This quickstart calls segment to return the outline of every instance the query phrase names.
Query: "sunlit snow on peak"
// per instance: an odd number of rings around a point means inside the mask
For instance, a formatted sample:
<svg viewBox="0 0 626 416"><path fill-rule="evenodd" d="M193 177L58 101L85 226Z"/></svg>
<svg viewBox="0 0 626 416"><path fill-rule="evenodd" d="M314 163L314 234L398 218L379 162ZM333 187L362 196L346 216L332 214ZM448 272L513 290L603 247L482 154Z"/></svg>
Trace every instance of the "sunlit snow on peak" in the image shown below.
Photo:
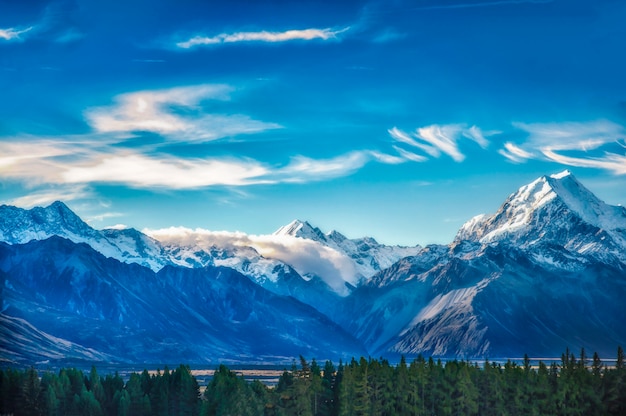
<svg viewBox="0 0 626 416"><path fill-rule="evenodd" d="M550 175L551 178L556 179L561 179L566 177L572 175L571 171L570 171L567 169L559 173Z"/></svg>
<svg viewBox="0 0 626 416"><path fill-rule="evenodd" d="M131 228L127 225L125 224L116 224L111 226L105 227L105 229L118 230L125 230Z"/></svg>

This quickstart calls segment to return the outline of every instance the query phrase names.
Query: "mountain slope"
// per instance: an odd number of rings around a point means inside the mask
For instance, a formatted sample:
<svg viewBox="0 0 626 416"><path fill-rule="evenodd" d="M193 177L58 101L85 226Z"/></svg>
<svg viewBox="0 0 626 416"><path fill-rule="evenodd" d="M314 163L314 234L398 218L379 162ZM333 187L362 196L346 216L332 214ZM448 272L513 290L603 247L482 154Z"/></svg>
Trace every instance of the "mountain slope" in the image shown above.
<svg viewBox="0 0 626 416"><path fill-rule="evenodd" d="M221 266L233 268L274 293L281 295L291 295L306 303L323 305L331 303L336 296L334 291L321 279L304 280L295 269L281 260L263 257L252 247L243 245L221 244L219 240L212 244L188 244L177 241L173 243L166 238L162 242L132 228L95 230L83 221L64 204L58 201L45 208L38 207L28 210L4 205L0 207L0 240L10 244L22 244L34 240L43 240L53 236L66 238L76 243L85 243L105 256L127 263L134 263L148 267L156 272L168 265L176 265L192 268L202 268L208 266Z"/></svg>
<svg viewBox="0 0 626 416"><path fill-rule="evenodd" d="M626 267L622 264L608 265L580 256L562 257L566 267L546 268L543 263L537 263L529 253L504 244L489 246L470 258L454 258L445 266L431 270L423 276L424 288L429 294L419 305L411 320L406 319L404 328L385 344L386 351L407 354L421 353L443 356L480 357L509 357L527 353L533 356L557 356L564 347L582 348L610 355L615 346L626 341L626 331L623 325L626 313L622 300L626 293ZM565 254L557 245L550 255L554 257ZM394 289L401 293L407 290L407 285Z"/></svg>
<svg viewBox="0 0 626 416"><path fill-rule="evenodd" d="M526 353L536 356L557 356L566 347L582 347L610 355L617 344L626 344L626 310L623 299L626 294L626 247L623 243L626 216L623 208L606 205L585 188L568 171L555 175L542 177L512 194L494 215L477 217L465 224L449 247L431 246L372 277L368 285L357 289L346 304L343 316L349 313L359 317L341 322L369 347L371 354L418 354L469 357L512 357Z"/></svg>
<svg viewBox="0 0 626 416"><path fill-rule="evenodd" d="M369 354L374 356L427 355L470 358L535 356L554 357L570 346L612 356L617 344L626 345L626 258L626 210L601 202L568 172L539 178L510 195L494 214L476 217L464 224L451 244L408 248L386 247L369 238L350 240L335 231L327 234L305 222L295 221L270 237L198 230L170 230L154 239L134 230L93 230L59 205L28 211L0 206L0 236L11 244L0 243L0 273L2 277L2 332L14 345L7 353L16 360L41 360L65 354L75 358L99 357L130 362L148 361L207 362L211 360L274 361L303 354L318 358ZM93 251L99 245L116 249L123 263ZM367 269L372 275L350 285L350 278ZM135 263L158 266L152 259L162 259L164 266L155 271ZM38 240L56 232L91 245L56 237ZM41 355L33 352L38 341L45 346ZM52 347L57 338L61 348Z"/></svg>
<svg viewBox="0 0 626 416"><path fill-rule="evenodd" d="M83 347L72 342L50 335L39 330L23 319L10 316L0 313L0 337L3 341L0 347L0 364L14 362L40 363L39 362L47 363L51 361L66 361L75 362L79 361L92 362L112 362L118 358L109 355L103 354L93 349Z"/></svg>
<svg viewBox="0 0 626 416"><path fill-rule="evenodd" d="M292 298L277 295L264 289L232 269L222 268L187 268L168 266L156 273L147 268L104 257L85 244L77 244L56 236L46 240L12 245L0 243L0 268L5 276L3 295L3 314L13 320L21 319L37 330L76 345L80 348L129 362L180 362L205 363L214 360L251 361L282 361L300 354L322 357L339 357L345 354L362 354L365 350L357 341L315 309ZM12 345L11 357L16 360L24 357L38 359L17 345ZM47 356L54 357L53 350L45 352Z"/></svg>

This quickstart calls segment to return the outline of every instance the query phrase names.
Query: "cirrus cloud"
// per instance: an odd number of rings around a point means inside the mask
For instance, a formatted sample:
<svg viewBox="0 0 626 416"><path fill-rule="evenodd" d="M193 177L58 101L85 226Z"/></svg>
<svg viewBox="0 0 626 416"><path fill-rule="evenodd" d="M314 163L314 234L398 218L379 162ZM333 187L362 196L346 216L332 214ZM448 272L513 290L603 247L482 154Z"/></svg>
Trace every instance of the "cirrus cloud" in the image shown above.
<svg viewBox="0 0 626 416"><path fill-rule="evenodd" d="M95 163L81 164L70 166L61 174L64 183L102 183L113 184L118 183L138 188L192 189L217 185L230 186L240 186L266 182L261 178L268 173L267 169L258 162L252 160L186 159L167 156L159 157L153 157L140 154L127 153L101 156Z"/></svg>
<svg viewBox="0 0 626 416"><path fill-rule="evenodd" d="M347 27L342 29L336 30L329 28L320 29L316 28L311 28L299 30L289 30L280 32L272 31L267 31L224 33L212 36L205 36L201 35L193 37L185 41L177 42L176 47L183 49L188 49L200 46L214 45L243 42L257 42L274 43L298 40L304 41L317 40L315 39L326 40L337 39L340 34L349 30L351 28Z"/></svg>
<svg viewBox="0 0 626 416"><path fill-rule="evenodd" d="M475 125L468 128L463 124L456 124L442 125L434 124L427 126L418 128L414 133L408 133L395 127L388 130L389 135L397 142L414 148L426 154L420 155L402 148L395 146L396 150L406 159L418 162L429 160L427 155L434 158L439 158L442 154L446 154L452 158L455 162L461 162L465 159L465 155L460 151L458 143L461 138L466 138L475 142L483 149L487 147L489 143L485 137L500 133L497 131L491 131L485 132Z"/></svg>
<svg viewBox="0 0 626 416"><path fill-rule="evenodd" d="M257 133L265 130L281 128L278 124L259 121L242 114L205 114L200 105L203 101L212 100L225 101L230 99L229 93L234 89L227 85L204 84L166 89L133 92L115 96L113 105L88 109L85 113L86 121L99 133L130 133L142 131L157 133L171 140L193 142L203 142L241 134Z"/></svg>
<svg viewBox="0 0 626 416"><path fill-rule="evenodd" d="M31 31L34 28L31 26L23 29L13 28L8 28L4 29L0 28L0 39L7 41L20 41L24 39L21 35Z"/></svg>
<svg viewBox="0 0 626 416"><path fill-rule="evenodd" d="M295 156L283 165L269 164L252 158L240 157L216 157L190 158L158 153L119 148L114 146L76 141L77 142L29 139L0 143L0 177L27 183L32 188L43 185L53 186L66 185L111 184L122 185L138 189L195 189L222 186L236 187L263 184L304 183L328 180L352 174L371 161L386 163L397 163L397 158L368 151L357 151L326 159L315 159L303 156Z"/></svg>
<svg viewBox="0 0 626 416"><path fill-rule="evenodd" d="M626 134L626 128L616 123L606 120L597 120L586 122L538 123L531 124L523 123L514 123L514 127L527 133L525 140L520 143L507 142L499 152L509 160L517 163L531 159L546 160L569 166L602 169L619 175L626 174L626 155L620 150L624 147L620 141L624 141Z"/></svg>

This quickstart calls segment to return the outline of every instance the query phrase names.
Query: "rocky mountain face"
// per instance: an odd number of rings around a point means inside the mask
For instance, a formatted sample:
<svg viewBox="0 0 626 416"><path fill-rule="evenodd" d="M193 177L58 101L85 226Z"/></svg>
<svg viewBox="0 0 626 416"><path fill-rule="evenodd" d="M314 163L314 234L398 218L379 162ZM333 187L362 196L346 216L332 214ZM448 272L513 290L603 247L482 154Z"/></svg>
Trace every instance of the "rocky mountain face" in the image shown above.
<svg viewBox="0 0 626 416"><path fill-rule="evenodd" d="M57 356L56 350L49 350L44 343L39 350L27 350L25 339L36 335L46 339L56 338L58 344L67 346L67 357L88 360L106 357L114 361L127 362L181 362L246 361L263 362L285 361L302 353L322 357L340 357L348 351L359 355L366 351L358 341L315 309L292 298L274 294L232 269L220 267L190 268L167 266L156 273L148 268L135 264L126 264L104 256L85 244L76 244L64 238L53 236L48 239L15 245L0 244L0 267L5 277L2 298L3 321L14 324L3 329L7 358L42 360Z"/></svg>
<svg viewBox="0 0 626 416"><path fill-rule="evenodd" d="M133 229L95 231L61 203L28 211L4 205L0 209L0 272L2 279L1 333L9 347L3 359L23 361L70 359L140 362L208 362L212 360L278 361L301 354L320 357L426 355L469 358L521 357L524 353L537 357L558 356L566 347L581 348L611 357L617 344L626 345L626 306L626 209L603 203L567 172L542 177L514 192L494 214L475 217L462 226L452 244L409 247L383 246L371 238L349 239L335 231L326 234L304 221L294 221L270 236L254 238L249 236L191 235L182 239L144 234ZM329 267L308 269L311 257L302 260L302 252L312 253ZM279 259L261 255L280 252Z"/></svg>
<svg viewBox="0 0 626 416"><path fill-rule="evenodd" d="M495 214L476 217L463 226L452 245L427 247L418 255L405 258L376 275L354 293L347 306L347 312L357 308L357 320L347 319L341 323L368 345L372 354L422 354L451 357L518 357L524 354L545 357L555 356L566 347L582 348L610 355L615 345L626 342L626 331L621 323L626 317L626 308L621 300L626 293L626 271L624 235L626 217L624 208L606 205L585 188L568 171L557 175L542 177L512 194Z"/></svg>
<svg viewBox="0 0 626 416"><path fill-rule="evenodd" d="M86 243L103 255L128 263L136 263L150 268L157 271L170 262L159 243L155 240L134 229L126 229L122 230L112 229L99 231L92 228L72 211L62 202L58 201L45 208L38 207L28 210L6 205L0 206L0 241L10 244L22 244L35 240L43 240L53 236L63 237L75 243Z"/></svg>

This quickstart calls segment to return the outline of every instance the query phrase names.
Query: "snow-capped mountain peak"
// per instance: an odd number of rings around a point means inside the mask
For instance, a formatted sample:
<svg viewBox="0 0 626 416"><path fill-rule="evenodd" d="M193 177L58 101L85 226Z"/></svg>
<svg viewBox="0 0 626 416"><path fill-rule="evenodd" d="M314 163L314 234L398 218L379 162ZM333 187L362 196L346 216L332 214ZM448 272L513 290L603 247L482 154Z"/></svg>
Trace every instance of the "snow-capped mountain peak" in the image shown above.
<svg viewBox="0 0 626 416"><path fill-rule="evenodd" d="M626 227L626 209L619 206L610 206L598 198L578 181L568 170L561 173L547 178L554 192L571 210L575 212L586 222L604 230L610 231Z"/></svg>
<svg viewBox="0 0 626 416"><path fill-rule="evenodd" d="M623 253L626 248L626 209L620 206L611 206L603 202L577 180L571 172L565 171L560 173L541 177L512 194L494 215L486 215L474 217L462 226L457 235L456 241L469 240L486 244L501 241L518 244L522 247L530 247L539 242L552 242L577 252L594 251L601 253L611 252L621 258L626 258ZM594 237L597 233L603 233L604 237L600 236Z"/></svg>
<svg viewBox="0 0 626 416"><path fill-rule="evenodd" d="M297 219L290 223L280 228L272 234L275 235L282 236L289 236L313 240L318 242L325 243L327 240L326 236L322 233L320 229L316 227L314 227L306 221L302 221Z"/></svg>
<svg viewBox="0 0 626 416"><path fill-rule="evenodd" d="M311 240L341 254L352 261L359 276L358 280L362 278L368 279L378 272L389 267L402 258L415 255L421 250L420 246L411 247L389 246L378 243L373 237L367 237L351 239L335 230L325 234L318 228L305 221L295 220L288 224L278 229L273 235L294 237Z"/></svg>
<svg viewBox="0 0 626 416"><path fill-rule="evenodd" d="M29 210L7 205L0 206L0 240L13 244L48 238L53 235L57 235L72 239L77 239L81 237L92 237L98 233L82 220L62 202L57 201L46 207L36 207Z"/></svg>
<svg viewBox="0 0 626 416"><path fill-rule="evenodd" d="M29 210L7 205L0 206L0 241L12 244L23 244L33 240L44 240L53 236L59 236L76 243L85 243L107 257L111 257L124 262L137 263L152 268L155 272L169 262L164 257L161 249L155 241L133 229L118 230L112 229L100 231L93 228L85 222L66 205L62 202L57 201L46 207L35 207Z"/></svg>
<svg viewBox="0 0 626 416"><path fill-rule="evenodd" d="M508 209L516 213L510 218L515 220L511 223L511 228L526 223L531 213L551 201L562 203L571 211L588 223L602 229L609 230L624 227L626 218L624 208L607 205L579 182L568 169L557 174L541 177L530 184L522 187L515 193L508 198L503 207L508 205Z"/></svg>

